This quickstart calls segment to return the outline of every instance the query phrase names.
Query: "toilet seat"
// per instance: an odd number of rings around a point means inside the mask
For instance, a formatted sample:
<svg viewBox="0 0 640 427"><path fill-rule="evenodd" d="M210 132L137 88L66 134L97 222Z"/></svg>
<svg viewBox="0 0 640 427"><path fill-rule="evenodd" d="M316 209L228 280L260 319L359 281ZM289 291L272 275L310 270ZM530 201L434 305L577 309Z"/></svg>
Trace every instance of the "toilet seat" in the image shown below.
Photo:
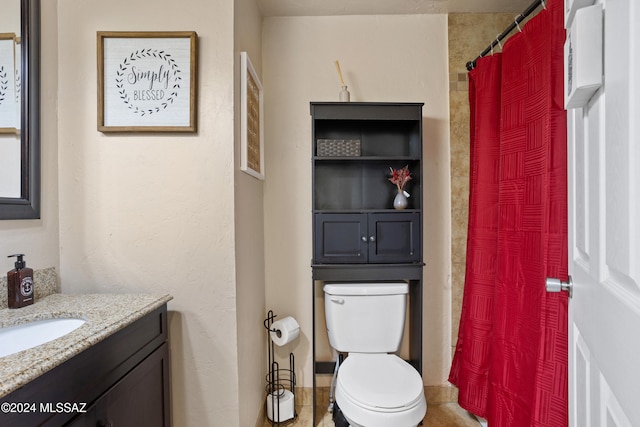
<svg viewBox="0 0 640 427"><path fill-rule="evenodd" d="M404 411L417 405L424 397L424 387L419 373L409 364L394 354L369 354L351 353L340 367L337 380L346 397L363 408L374 411L383 412L391 412Z"/></svg>
<svg viewBox="0 0 640 427"><path fill-rule="evenodd" d="M352 426L381 427L413 427L418 425L422 420L426 412L426 402L421 376L412 366L397 356L388 354L372 354L350 353L346 360L342 363L338 371L336 391L336 400L344 415Z"/></svg>

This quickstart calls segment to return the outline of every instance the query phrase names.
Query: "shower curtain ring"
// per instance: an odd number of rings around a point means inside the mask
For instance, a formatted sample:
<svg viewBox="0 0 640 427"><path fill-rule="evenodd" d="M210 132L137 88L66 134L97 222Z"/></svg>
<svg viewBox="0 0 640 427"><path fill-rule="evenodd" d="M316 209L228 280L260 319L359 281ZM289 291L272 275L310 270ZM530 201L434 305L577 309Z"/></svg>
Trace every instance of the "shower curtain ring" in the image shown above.
<svg viewBox="0 0 640 427"><path fill-rule="evenodd" d="M546 5L544 0L540 0L541 4L544 10L545 9L546 11Z"/></svg>
<svg viewBox="0 0 640 427"><path fill-rule="evenodd" d="M502 50L502 46L500 40L500 35L499 33L496 37L496 39L497 43L501 50Z"/></svg>
<svg viewBox="0 0 640 427"><path fill-rule="evenodd" d="M520 14L516 16L514 21L519 32L521 32L522 31L519 25L519 23L518 18L523 17L522 14Z"/></svg>

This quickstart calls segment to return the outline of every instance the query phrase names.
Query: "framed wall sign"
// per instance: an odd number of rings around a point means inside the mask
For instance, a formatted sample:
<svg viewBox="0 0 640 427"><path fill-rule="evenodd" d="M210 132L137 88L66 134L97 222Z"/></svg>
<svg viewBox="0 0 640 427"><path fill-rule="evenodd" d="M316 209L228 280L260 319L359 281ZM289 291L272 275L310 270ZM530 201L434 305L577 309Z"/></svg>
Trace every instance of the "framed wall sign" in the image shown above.
<svg viewBox="0 0 640 427"><path fill-rule="evenodd" d="M98 130L103 132L196 132L197 42L197 34L193 32L97 32L98 77Z"/></svg>
<svg viewBox="0 0 640 427"><path fill-rule="evenodd" d="M246 52L241 52L241 88L240 92L241 100L241 170L263 181L265 177L264 168L263 97L263 91L261 83L253 66Z"/></svg>

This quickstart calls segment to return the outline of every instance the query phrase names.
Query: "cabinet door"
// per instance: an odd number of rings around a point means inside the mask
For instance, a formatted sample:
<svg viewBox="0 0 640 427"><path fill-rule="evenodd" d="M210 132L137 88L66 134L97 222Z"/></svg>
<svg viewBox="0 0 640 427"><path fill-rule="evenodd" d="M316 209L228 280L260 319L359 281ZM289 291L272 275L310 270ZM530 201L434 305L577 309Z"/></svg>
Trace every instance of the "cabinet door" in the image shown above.
<svg viewBox="0 0 640 427"><path fill-rule="evenodd" d="M66 427L94 427L99 426L97 422L95 405L90 406L92 407L87 408L87 411L73 419L70 423L63 425Z"/></svg>
<svg viewBox="0 0 640 427"><path fill-rule="evenodd" d="M335 263L367 263L367 249L368 235L367 218L366 214L355 213L353 214L314 214L314 231L315 235L314 252L314 263L330 264Z"/></svg>
<svg viewBox="0 0 640 427"><path fill-rule="evenodd" d="M125 427L166 427L170 425L169 399L168 356L168 344L164 343L116 384L96 402L95 406L97 411L98 425Z"/></svg>
<svg viewBox="0 0 640 427"><path fill-rule="evenodd" d="M421 254L420 239L421 235L420 226L420 213L415 213L395 212L393 213L375 213L369 214L369 242L368 259L369 263L398 263L419 262L421 258Z"/></svg>

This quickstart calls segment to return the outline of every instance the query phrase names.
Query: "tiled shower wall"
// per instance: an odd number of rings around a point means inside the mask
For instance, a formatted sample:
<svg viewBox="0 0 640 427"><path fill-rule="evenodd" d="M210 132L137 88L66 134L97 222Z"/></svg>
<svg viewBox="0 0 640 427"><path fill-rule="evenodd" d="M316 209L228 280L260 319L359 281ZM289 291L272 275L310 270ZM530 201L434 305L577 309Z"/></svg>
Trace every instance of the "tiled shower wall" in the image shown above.
<svg viewBox="0 0 640 427"><path fill-rule="evenodd" d="M465 269L469 184L469 118L467 62L476 58L514 19L513 14L475 14L450 14L448 20L449 58L451 170L452 258L452 343L454 347L457 341L458 330L464 285ZM494 52L500 51L497 47Z"/></svg>

